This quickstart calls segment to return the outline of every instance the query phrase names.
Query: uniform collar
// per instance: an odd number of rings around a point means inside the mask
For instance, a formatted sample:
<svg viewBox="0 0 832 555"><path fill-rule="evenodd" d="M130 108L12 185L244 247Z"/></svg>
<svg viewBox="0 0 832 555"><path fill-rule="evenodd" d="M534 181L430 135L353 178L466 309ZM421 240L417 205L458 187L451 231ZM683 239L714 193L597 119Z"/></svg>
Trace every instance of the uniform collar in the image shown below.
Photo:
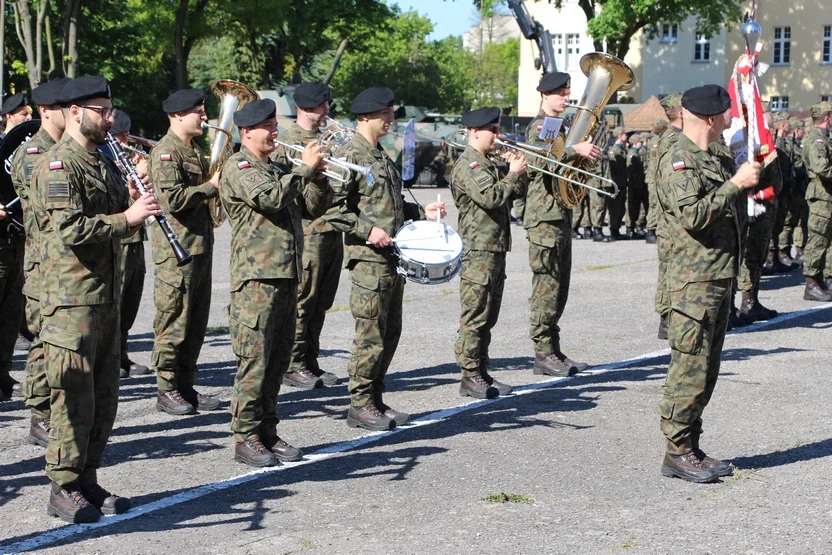
<svg viewBox="0 0 832 555"><path fill-rule="evenodd" d="M472 146L468 145L465 150L464 154L467 158L480 164L486 166L491 166L493 165L491 161Z"/></svg>
<svg viewBox="0 0 832 555"><path fill-rule="evenodd" d="M92 152L87 151L77 140L68 134L64 140L71 152L89 163L96 166L99 164L100 160L98 156L98 151Z"/></svg>
<svg viewBox="0 0 832 555"><path fill-rule="evenodd" d="M253 165L257 166L261 169L271 169L271 164L262 161L249 149L245 146L241 145L239 152L243 157Z"/></svg>
<svg viewBox="0 0 832 555"><path fill-rule="evenodd" d="M317 138L320 134L320 132L310 131L303 128L296 122L294 122L290 128L289 132L297 132L302 139L306 139L313 140Z"/></svg>

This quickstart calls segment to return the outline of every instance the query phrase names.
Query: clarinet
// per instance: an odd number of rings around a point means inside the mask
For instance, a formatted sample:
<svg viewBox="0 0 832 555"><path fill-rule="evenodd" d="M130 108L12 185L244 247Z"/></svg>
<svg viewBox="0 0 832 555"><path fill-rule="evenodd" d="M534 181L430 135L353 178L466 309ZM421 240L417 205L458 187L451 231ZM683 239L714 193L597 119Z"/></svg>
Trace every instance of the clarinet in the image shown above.
<svg viewBox="0 0 832 555"><path fill-rule="evenodd" d="M107 137L108 146L116 157L116 161L121 170L129 179L133 181L139 191L143 194L150 193L145 187L129 157L112 133L108 132ZM177 235L171 226L167 218L164 213L154 218L160 227L172 248L177 261L177 266L183 266L189 264L192 260L192 255L185 250L180 243Z"/></svg>

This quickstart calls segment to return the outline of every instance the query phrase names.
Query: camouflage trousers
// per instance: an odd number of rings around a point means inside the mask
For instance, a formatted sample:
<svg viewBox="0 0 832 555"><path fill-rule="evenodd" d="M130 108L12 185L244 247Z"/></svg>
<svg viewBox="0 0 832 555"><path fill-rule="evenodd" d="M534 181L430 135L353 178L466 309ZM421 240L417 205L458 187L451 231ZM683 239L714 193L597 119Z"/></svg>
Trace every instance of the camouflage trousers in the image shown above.
<svg viewBox="0 0 832 555"><path fill-rule="evenodd" d="M528 229L529 251L529 261L532 272L532 288L530 300L530 335L536 354L547 355L560 351L560 328L558 324L567 303L571 275L572 255L572 245L571 232L568 221L544 222L534 228Z"/></svg>
<svg viewBox="0 0 832 555"><path fill-rule="evenodd" d="M620 231L621 226L624 222L626 214L627 202L627 187L620 187L617 196L613 199L607 199L610 221L610 229L613 230Z"/></svg>
<svg viewBox="0 0 832 555"><path fill-rule="evenodd" d="M645 226L647 221L647 214L649 207L649 197L647 187L644 183L633 186L628 186L626 227L631 228L638 226Z"/></svg>
<svg viewBox="0 0 832 555"><path fill-rule="evenodd" d="M23 387L24 399L27 406L31 408L33 414L42 419L50 420L50 406L51 390L48 383L43 341L40 336L42 321L40 309L40 299L26 296L25 301L25 317L28 330L34 337L27 355L26 368L26 377ZM36 266L34 272L39 272L39 266ZM32 279L31 275L26 278Z"/></svg>
<svg viewBox="0 0 832 555"><path fill-rule="evenodd" d="M768 247L770 252L778 252L779 238L783 231L789 208L793 194L783 195L776 198L776 213L773 219L772 230Z"/></svg>
<svg viewBox="0 0 832 555"><path fill-rule="evenodd" d="M276 406L282 378L288 366L295 328L297 297L297 281L293 279L248 280L238 291L232 291L229 312L229 331L237 365L231 408L232 417L231 428L236 441L241 442L249 439L275 436L278 420Z"/></svg>
<svg viewBox="0 0 832 555"><path fill-rule="evenodd" d="M154 296L156 311L154 322L155 342L150 362L157 371L157 386L160 391L176 390L182 386L193 386L199 354L204 340L209 315L211 299L212 253L193 255L191 264L178 268L174 257L155 267Z"/></svg>
<svg viewBox="0 0 832 555"><path fill-rule="evenodd" d="M146 271L144 246L142 242L122 244L121 270L123 277L122 281L120 347L122 357L127 357L128 347L128 334L134 323L137 316L144 288L144 280Z"/></svg>
<svg viewBox="0 0 832 555"><path fill-rule="evenodd" d="M572 209L571 222L571 228L577 231L581 227L588 229L592 226L591 217L590 195L586 195L583 201L577 206Z"/></svg>
<svg viewBox="0 0 832 555"><path fill-rule="evenodd" d="M590 198L590 219L592 228L602 228L604 224L604 220L608 211L608 197L605 196L595 191L590 191L588 195Z"/></svg>
<svg viewBox="0 0 832 555"><path fill-rule="evenodd" d="M620 209L623 203L619 202L619 198L614 199L594 191L589 194L591 198L591 224L593 228L602 228L605 217L609 216L609 225L611 231L619 231L624 218L624 210ZM618 198L625 193L620 190Z"/></svg>
<svg viewBox="0 0 832 555"><path fill-rule="evenodd" d="M809 207L805 197L805 191L798 190L791 197L790 201L781 232L778 239L778 246L779 250L789 250L792 244L799 248L804 248L806 244L808 236L808 226Z"/></svg>
<svg viewBox="0 0 832 555"><path fill-rule="evenodd" d="M776 209L776 205L767 205L766 212L757 217L754 222L746 223L742 231L742 239L743 251L739 266L739 272L737 280L738 290L742 292L751 292L759 288L762 267L766 260L768 252L768 245L771 238Z"/></svg>
<svg viewBox="0 0 832 555"><path fill-rule="evenodd" d="M808 277L832 277L832 218L832 202L818 201L809 201L808 237L804 253L804 275Z"/></svg>
<svg viewBox="0 0 832 555"><path fill-rule="evenodd" d="M709 282L689 283L680 291L671 292L671 310L668 323L668 338L671 350L671 359L665 383L662 387L659 408L661 419L661 430L667 441L667 452L673 455L687 454L698 444L702 429L702 414L712 395L718 378L725 335L727 328L732 286L731 278Z"/></svg>
<svg viewBox="0 0 832 555"><path fill-rule="evenodd" d="M480 368L488 368L490 360L488 352L491 340L491 331L496 324L499 316L502 300L505 281L506 253L471 250L464 252L460 276L460 297L461 311L458 336L455 347L456 359L464 377L472 377L480 375Z"/></svg>
<svg viewBox="0 0 832 555"><path fill-rule="evenodd" d="M402 306L405 279L396 273L394 265L359 260L351 264L350 277L352 284L350 299L351 312L355 320L355 336L350 360L348 364L349 382L348 389L353 407L358 408L381 401L385 388L384 379L394 356L402 331Z"/></svg>
<svg viewBox="0 0 832 555"><path fill-rule="evenodd" d="M341 232L327 232L305 236L302 258L303 262L303 270L302 279L297 292L297 318L294 341L288 373L304 368L319 370L318 358L320 351L320 338L327 311L332 307L337 292L344 252L343 239Z"/></svg>
<svg viewBox="0 0 832 555"><path fill-rule="evenodd" d="M649 231L656 231L658 226L658 213L660 209L659 206L656 186L655 182L647 182L648 196L648 201L647 212L646 229Z"/></svg>
<svg viewBox="0 0 832 555"><path fill-rule="evenodd" d="M523 219L525 214L526 200L525 195L524 197L513 200L513 213L516 218Z"/></svg>
<svg viewBox="0 0 832 555"><path fill-rule="evenodd" d="M23 285L23 257L24 253L23 240L7 244L0 245L0 312L1 316L0 321L0 376L8 376L11 369L15 344L23 322L24 298L22 293Z"/></svg>
<svg viewBox="0 0 832 555"><path fill-rule="evenodd" d="M666 226L659 222L657 229L658 275L656 292L654 300L655 311L662 316L666 316L671 311L671 304L666 281L667 264L671 254L672 246L669 233L667 231ZM661 218L665 217L662 214Z"/></svg>
<svg viewBox="0 0 832 555"><path fill-rule="evenodd" d="M119 390L119 306L111 304L65 307L56 309L54 313L44 316L41 332L47 369L47 378L51 393L50 441L46 453L46 474L53 481L64 487L77 481L94 482L96 469L101 466L103 454L117 413Z"/></svg>

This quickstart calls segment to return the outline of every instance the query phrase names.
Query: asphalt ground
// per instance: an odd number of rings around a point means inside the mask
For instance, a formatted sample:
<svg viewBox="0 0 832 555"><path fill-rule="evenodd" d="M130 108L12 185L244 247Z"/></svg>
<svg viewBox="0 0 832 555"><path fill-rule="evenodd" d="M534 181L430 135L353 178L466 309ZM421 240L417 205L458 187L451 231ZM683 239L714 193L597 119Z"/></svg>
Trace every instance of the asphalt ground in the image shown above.
<svg viewBox="0 0 832 555"><path fill-rule="evenodd" d="M229 226L217 230L210 328L200 360L197 389L223 400L223 410L177 418L155 411L155 376L122 380L120 411L99 478L104 487L133 499L134 509L119 517L104 517L97 525L69 526L45 513L49 484L43 472L43 449L25 443L29 417L21 400L0 403L0 552L77 553L823 553L832 552L832 513L828 483L832 467L832 393L829 389L831 308L802 300L802 277L796 273L764 278L760 300L782 313L776 320L732 333L726 339L721 377L705 416L704 449L736 465L735 474L718 484L696 485L659 476L664 447L656 409L669 358L666 342L657 340L653 298L657 268L656 247L639 241L604 244L576 240L570 299L562 321L564 350L574 359L589 361L591 372L568 379L544 379L531 373L533 352L528 336L528 301L531 283L524 232L514 225L503 306L491 348L495 377L518 387L517 394L479 403L460 397L453 348L459 316L458 281L428 287L408 282L405 293L404 332L389 374L387 403L412 414L416 423L388 434L369 434L346 427L346 367L353 335L347 274L343 272L337 299L324 327L322 367L343 378L338 386L309 392L285 387L279 395L280 435L306 452L305 460L258 472L234 461L228 410L235 368L227 330ZM131 357L148 365L153 339L152 265L149 251L144 300L130 339ZM16 353L13 377L23 380L24 353ZM422 203L435 200L437 189L413 190ZM456 210L449 204L449 223L455 224Z"/></svg>

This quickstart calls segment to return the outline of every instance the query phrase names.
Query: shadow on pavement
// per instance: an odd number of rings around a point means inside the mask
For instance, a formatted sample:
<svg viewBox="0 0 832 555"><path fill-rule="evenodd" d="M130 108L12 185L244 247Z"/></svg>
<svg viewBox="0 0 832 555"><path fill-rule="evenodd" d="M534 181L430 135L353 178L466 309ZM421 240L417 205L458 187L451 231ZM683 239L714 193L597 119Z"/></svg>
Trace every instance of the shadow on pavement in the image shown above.
<svg viewBox="0 0 832 555"><path fill-rule="evenodd" d="M831 438L789 448L783 451L776 451L772 453L748 456L736 458L727 462L733 463L737 467L741 469L746 468L771 468L803 461L807 461L832 456L832 438Z"/></svg>

